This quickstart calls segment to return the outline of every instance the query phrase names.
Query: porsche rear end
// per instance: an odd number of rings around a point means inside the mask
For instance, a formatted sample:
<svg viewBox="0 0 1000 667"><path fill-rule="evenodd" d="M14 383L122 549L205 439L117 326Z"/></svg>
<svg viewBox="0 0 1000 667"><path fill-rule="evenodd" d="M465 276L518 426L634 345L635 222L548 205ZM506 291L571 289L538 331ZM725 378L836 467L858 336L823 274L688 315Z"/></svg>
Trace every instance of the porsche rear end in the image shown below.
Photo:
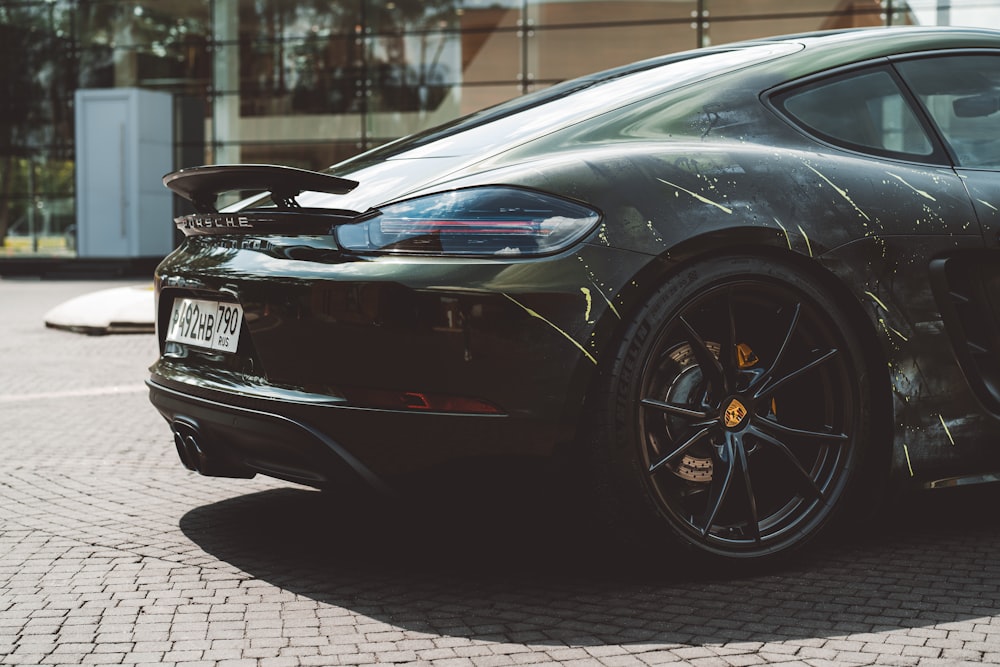
<svg viewBox="0 0 1000 667"><path fill-rule="evenodd" d="M556 444L571 437L593 357L582 345L593 322L580 310L579 259L572 248L596 227L600 215L579 204L526 189L502 187L474 188L421 198L370 211L299 208L295 200L300 190L338 194L357 186L352 181L314 172L256 165L196 168L167 176L164 183L196 205L198 213L176 219L186 241L157 268L157 327L161 356L151 369L150 399L170 425L179 457L187 467L207 475L249 477L258 473L319 487L358 482L387 491L398 477L458 458L549 454ZM269 191L265 202L222 214L215 210L215 194L233 189Z"/></svg>

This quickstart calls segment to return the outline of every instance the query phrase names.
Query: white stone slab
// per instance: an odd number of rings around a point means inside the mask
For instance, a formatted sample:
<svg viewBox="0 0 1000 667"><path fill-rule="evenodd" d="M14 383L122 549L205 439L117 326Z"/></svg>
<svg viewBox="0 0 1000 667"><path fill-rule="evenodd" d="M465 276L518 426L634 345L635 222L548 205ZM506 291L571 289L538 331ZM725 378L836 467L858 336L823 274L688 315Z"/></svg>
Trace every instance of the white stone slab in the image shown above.
<svg viewBox="0 0 1000 667"><path fill-rule="evenodd" d="M50 310L44 317L46 326L91 334L151 332L154 330L155 309L155 299L152 285L134 285L107 289L76 297Z"/></svg>

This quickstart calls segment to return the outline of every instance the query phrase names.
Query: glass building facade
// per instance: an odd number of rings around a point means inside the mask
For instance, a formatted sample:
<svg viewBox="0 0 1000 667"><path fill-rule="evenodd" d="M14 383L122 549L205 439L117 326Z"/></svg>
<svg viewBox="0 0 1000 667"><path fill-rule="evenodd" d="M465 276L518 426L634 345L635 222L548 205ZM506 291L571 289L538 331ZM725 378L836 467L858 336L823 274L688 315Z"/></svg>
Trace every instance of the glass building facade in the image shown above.
<svg viewBox="0 0 1000 667"><path fill-rule="evenodd" d="M708 45L777 34L858 26L913 24L995 25L1000 0L798 0L793 3L769 0L0 0L0 258L75 255L74 169L75 141L73 98L78 89L137 87L172 93L174 128L174 169L208 163L275 163L319 169L392 139L566 79L648 57Z"/></svg>

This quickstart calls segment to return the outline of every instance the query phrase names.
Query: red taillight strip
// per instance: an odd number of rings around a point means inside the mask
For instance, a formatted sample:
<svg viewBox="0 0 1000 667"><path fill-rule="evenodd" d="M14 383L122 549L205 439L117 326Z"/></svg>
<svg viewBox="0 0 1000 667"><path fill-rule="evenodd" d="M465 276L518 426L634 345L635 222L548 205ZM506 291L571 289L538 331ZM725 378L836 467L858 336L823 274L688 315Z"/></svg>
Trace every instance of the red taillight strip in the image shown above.
<svg viewBox="0 0 1000 667"><path fill-rule="evenodd" d="M465 234L493 234L545 236L551 234L551 230L542 228L539 222L530 220L504 221L460 220L400 220L384 219L379 222L382 233L450 233L459 232Z"/></svg>
<svg viewBox="0 0 1000 667"><path fill-rule="evenodd" d="M349 403L361 407L407 411L461 413L466 414L503 415L504 413L499 407L487 401L474 398L408 391L394 391L367 389L352 389L344 392Z"/></svg>

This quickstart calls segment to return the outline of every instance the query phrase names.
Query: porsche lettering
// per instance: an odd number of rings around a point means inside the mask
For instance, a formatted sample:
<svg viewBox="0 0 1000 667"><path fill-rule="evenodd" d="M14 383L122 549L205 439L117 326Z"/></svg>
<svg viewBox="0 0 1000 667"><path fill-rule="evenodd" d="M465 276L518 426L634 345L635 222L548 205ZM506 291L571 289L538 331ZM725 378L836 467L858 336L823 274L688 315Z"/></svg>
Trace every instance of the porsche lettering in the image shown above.
<svg viewBox="0 0 1000 667"><path fill-rule="evenodd" d="M194 215L182 216L175 219L176 226L180 229L212 229L241 228L248 229L254 227L247 216L203 214L192 214Z"/></svg>

